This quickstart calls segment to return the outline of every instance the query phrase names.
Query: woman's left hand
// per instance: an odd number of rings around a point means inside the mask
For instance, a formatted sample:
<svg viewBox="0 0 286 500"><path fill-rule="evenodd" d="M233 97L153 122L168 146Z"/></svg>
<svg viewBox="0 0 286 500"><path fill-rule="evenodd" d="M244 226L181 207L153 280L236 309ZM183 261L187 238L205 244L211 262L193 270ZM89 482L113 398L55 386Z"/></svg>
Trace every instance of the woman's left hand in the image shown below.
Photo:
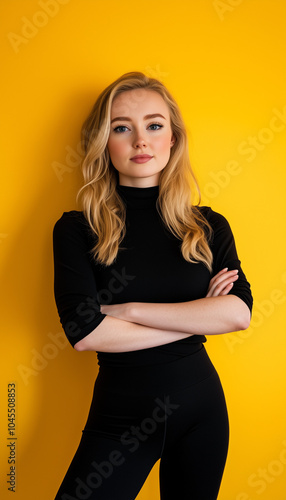
<svg viewBox="0 0 286 500"><path fill-rule="evenodd" d="M225 268L215 275L210 281L206 297L215 297L220 296L227 295L233 286L234 281L238 280L238 270L233 270L229 271Z"/></svg>

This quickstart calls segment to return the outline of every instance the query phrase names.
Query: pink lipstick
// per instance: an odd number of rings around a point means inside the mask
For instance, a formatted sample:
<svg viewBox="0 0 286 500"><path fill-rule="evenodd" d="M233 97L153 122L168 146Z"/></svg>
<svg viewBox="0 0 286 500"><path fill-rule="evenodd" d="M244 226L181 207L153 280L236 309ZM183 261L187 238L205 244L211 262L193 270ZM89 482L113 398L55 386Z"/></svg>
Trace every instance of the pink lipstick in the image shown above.
<svg viewBox="0 0 286 500"><path fill-rule="evenodd" d="M131 160L135 162L136 163L144 163L148 161L154 157L149 155L144 154L142 155L137 155L131 158Z"/></svg>

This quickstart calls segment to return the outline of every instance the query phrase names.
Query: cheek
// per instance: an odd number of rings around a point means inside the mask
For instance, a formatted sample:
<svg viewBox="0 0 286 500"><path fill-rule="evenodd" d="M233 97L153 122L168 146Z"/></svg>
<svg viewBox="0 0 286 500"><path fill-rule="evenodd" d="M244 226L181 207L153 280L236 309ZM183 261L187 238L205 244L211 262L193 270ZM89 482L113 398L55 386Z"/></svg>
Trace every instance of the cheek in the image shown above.
<svg viewBox="0 0 286 500"><path fill-rule="evenodd" d="M125 148L124 143L120 141L114 141L110 140L107 145L107 146L111 159L113 158L114 159L120 157L123 153L124 155Z"/></svg>
<svg viewBox="0 0 286 500"><path fill-rule="evenodd" d="M160 141L157 144L157 148L160 153L164 153L167 155L171 154L170 153L171 144L171 138L169 137L162 137Z"/></svg>

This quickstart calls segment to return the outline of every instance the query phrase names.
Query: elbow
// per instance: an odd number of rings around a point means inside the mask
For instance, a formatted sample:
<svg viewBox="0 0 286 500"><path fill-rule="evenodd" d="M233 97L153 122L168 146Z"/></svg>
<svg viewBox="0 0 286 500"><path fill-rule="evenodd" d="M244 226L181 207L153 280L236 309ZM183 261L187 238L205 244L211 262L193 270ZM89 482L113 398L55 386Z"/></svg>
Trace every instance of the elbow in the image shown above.
<svg viewBox="0 0 286 500"><path fill-rule="evenodd" d="M85 351L99 351L102 346L104 343L104 335L102 339L102 333L104 334L105 330L103 329L102 331L102 327L99 323L94 329L75 344L74 343L74 348L75 350L80 352Z"/></svg>
<svg viewBox="0 0 286 500"><path fill-rule="evenodd" d="M87 351L94 351L99 350L100 344L98 337L95 333L94 329L93 331L80 340L75 344L74 343L74 348L75 350L80 352Z"/></svg>
<svg viewBox="0 0 286 500"><path fill-rule="evenodd" d="M239 324L238 325L237 331L245 330L249 327L250 323L250 320L244 319L246 320L240 320Z"/></svg>
<svg viewBox="0 0 286 500"><path fill-rule="evenodd" d="M234 319L235 318L233 326L234 326L233 331L238 331L245 330L249 327L251 318L251 313L249 308L245 302L241 299L240 298L235 296L231 296L234 301L235 306L233 310L232 309L233 315Z"/></svg>
<svg viewBox="0 0 286 500"><path fill-rule="evenodd" d="M74 349L79 352L80 352L84 351L89 350L86 344L85 339L83 339L79 341L74 345Z"/></svg>
<svg viewBox="0 0 286 500"><path fill-rule="evenodd" d="M237 331L245 330L249 327L251 318L249 309L247 307L247 310L242 314L240 314L237 323Z"/></svg>

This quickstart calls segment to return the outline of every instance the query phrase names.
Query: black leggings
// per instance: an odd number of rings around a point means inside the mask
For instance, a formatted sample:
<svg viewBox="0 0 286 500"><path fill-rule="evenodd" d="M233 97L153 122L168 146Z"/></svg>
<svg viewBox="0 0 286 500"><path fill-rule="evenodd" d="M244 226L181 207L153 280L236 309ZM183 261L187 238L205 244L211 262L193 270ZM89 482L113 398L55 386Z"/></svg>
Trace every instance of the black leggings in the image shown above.
<svg viewBox="0 0 286 500"><path fill-rule="evenodd" d="M56 496L55 500L134 500L139 492L154 464L160 459L160 500L216 500L218 493L227 455L229 431L227 411L223 392L219 378L202 344L196 344L192 353L171 362L144 366L101 366L94 388L94 395L88 419L78 449Z"/></svg>

